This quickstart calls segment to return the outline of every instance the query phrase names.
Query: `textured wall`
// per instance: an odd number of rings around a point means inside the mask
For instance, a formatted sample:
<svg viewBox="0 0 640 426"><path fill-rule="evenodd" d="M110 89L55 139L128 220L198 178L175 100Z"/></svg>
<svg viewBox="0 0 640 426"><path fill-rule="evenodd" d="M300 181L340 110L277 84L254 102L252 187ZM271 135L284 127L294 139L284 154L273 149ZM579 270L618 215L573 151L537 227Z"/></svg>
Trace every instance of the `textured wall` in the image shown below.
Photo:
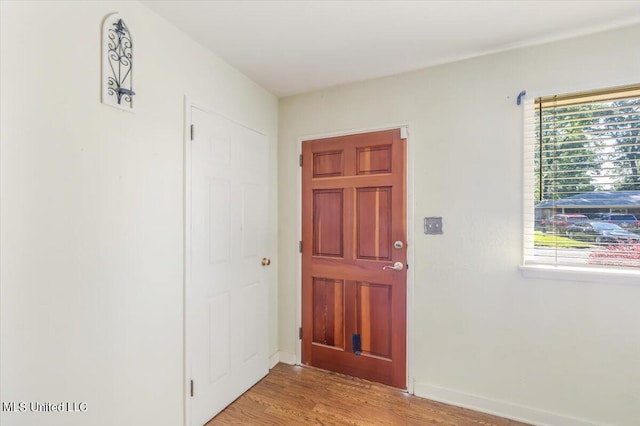
<svg viewBox="0 0 640 426"><path fill-rule="evenodd" d="M277 99L137 2L2 2L1 8L1 289L1 379L2 401L87 402L87 413L3 413L0 423L10 425L180 425L183 417L183 148L185 94L240 123L265 133L270 141L274 169L272 173L272 252L276 252L276 173ZM101 22L108 13L120 11L132 31L135 48L134 83L136 112L131 114L100 104ZM271 317L270 351L277 352L277 315ZM274 314L277 308L277 275L274 267L270 309Z"/></svg>

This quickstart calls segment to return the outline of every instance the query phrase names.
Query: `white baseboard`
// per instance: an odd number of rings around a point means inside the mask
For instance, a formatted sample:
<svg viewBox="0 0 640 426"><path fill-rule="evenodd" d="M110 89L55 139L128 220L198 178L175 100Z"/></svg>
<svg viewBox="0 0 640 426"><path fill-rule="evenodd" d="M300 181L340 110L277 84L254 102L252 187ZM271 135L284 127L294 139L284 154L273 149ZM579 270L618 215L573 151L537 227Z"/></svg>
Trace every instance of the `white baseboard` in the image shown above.
<svg viewBox="0 0 640 426"><path fill-rule="evenodd" d="M283 352L279 352L280 360L280 362L290 365L296 365L297 361L296 355L291 353Z"/></svg>
<svg viewBox="0 0 640 426"><path fill-rule="evenodd" d="M279 352L275 352L269 359L269 369L271 369L276 365L279 363Z"/></svg>
<svg viewBox="0 0 640 426"><path fill-rule="evenodd" d="M415 395L424 398L498 416L536 425L543 426L551 425L556 426L597 426L597 424L586 420L562 415L515 404L505 401L491 399L422 383L416 382L414 386Z"/></svg>
<svg viewBox="0 0 640 426"><path fill-rule="evenodd" d="M271 369L280 362L290 365L296 365L296 358L295 354L292 354L284 352L277 352L269 358L269 369Z"/></svg>

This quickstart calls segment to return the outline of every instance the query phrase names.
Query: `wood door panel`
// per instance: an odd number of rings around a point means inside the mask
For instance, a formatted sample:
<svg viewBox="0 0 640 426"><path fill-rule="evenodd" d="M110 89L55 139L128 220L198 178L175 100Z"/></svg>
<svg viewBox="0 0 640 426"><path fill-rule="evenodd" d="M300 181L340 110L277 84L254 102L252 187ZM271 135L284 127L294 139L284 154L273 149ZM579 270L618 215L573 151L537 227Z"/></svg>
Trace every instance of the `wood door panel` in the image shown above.
<svg viewBox="0 0 640 426"><path fill-rule="evenodd" d="M340 280L313 277L313 343L317 343L343 349L345 348L344 329L343 315L344 311L344 282Z"/></svg>
<svg viewBox="0 0 640 426"><path fill-rule="evenodd" d="M357 159L356 174L360 175L367 174L371 174L392 173L392 149L391 145L384 145L382 146L372 146L360 147L356 149L357 153Z"/></svg>
<svg viewBox="0 0 640 426"><path fill-rule="evenodd" d="M343 257L343 189L330 189L328 190L315 190L313 194L313 256Z"/></svg>
<svg viewBox="0 0 640 426"><path fill-rule="evenodd" d="M263 189L260 185L244 183L241 186L242 208L242 237L241 241L242 255L245 259L258 256L262 235L260 227L262 220L263 211L261 207L265 205L265 199Z"/></svg>
<svg viewBox="0 0 640 426"><path fill-rule="evenodd" d="M229 374L231 357L230 344L230 329L231 331L229 308L229 292L225 292L207 300L207 316L209 333L210 335L208 340L209 346L208 351L209 359L205 360L208 370L206 377L210 383L214 384L220 379Z"/></svg>
<svg viewBox="0 0 640 426"><path fill-rule="evenodd" d="M313 157L313 178L322 178L339 176L343 176L343 151L329 151L327 152L314 152Z"/></svg>
<svg viewBox="0 0 640 426"><path fill-rule="evenodd" d="M302 363L376 381L401 388L406 388L406 270L383 269L397 262L406 264L405 141L401 139L399 129L303 142L302 193L303 237L302 264ZM402 248L394 248L393 241L405 242ZM359 339L360 347L353 346Z"/></svg>
<svg viewBox="0 0 640 426"><path fill-rule="evenodd" d="M356 223L355 225L357 237L357 258L371 260L391 260L391 231L392 227L391 220L391 187L375 187L373 188L358 188L356 191Z"/></svg>
<svg viewBox="0 0 640 426"><path fill-rule="evenodd" d="M393 324L392 311L392 290L390 285L372 284L364 282L356 282L357 292L357 330L361 337L361 344L363 353L382 357L390 360L392 351L391 344L391 332Z"/></svg>
<svg viewBox="0 0 640 426"><path fill-rule="evenodd" d="M210 208L208 212L209 240L209 262L212 264L224 264L228 262L230 258L230 247L232 224L232 212L228 206L231 206L231 194L230 183L228 179L207 179L209 186L209 197L207 201L210 206L214 206L218 203L226 208Z"/></svg>

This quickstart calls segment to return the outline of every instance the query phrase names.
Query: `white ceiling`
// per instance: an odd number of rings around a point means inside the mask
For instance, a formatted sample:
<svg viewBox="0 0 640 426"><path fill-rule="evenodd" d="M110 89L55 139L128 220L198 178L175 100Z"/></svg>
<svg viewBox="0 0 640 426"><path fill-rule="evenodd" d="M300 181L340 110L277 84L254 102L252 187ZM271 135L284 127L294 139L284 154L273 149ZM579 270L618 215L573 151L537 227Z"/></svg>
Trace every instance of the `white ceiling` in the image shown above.
<svg viewBox="0 0 640 426"><path fill-rule="evenodd" d="M505 1L219 1L147 1L143 3L275 95L283 97L346 83L384 76L516 47L541 43L640 22L640 1L521 0Z"/></svg>

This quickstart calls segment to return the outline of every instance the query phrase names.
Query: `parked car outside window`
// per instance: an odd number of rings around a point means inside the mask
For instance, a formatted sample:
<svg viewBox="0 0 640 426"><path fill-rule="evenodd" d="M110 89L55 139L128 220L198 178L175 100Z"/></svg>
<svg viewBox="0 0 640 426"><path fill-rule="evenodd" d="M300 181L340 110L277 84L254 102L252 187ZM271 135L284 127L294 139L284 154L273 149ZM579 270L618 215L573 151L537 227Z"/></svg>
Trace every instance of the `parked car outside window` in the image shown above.
<svg viewBox="0 0 640 426"><path fill-rule="evenodd" d="M574 223L579 222L585 222L589 220L588 216L581 214L558 214L546 219L541 222L543 232L550 232L565 233L568 226Z"/></svg>
<svg viewBox="0 0 640 426"><path fill-rule="evenodd" d="M617 214L613 213L611 214L602 214L599 219L603 221L608 223L615 224L630 231L636 231L640 230L640 222L634 215L628 214Z"/></svg>
<svg viewBox="0 0 640 426"><path fill-rule="evenodd" d="M635 244L640 243L640 235L628 231L617 225L600 221L593 221L589 222L578 222L568 226L566 230L569 238L579 240L593 242L597 244Z"/></svg>

